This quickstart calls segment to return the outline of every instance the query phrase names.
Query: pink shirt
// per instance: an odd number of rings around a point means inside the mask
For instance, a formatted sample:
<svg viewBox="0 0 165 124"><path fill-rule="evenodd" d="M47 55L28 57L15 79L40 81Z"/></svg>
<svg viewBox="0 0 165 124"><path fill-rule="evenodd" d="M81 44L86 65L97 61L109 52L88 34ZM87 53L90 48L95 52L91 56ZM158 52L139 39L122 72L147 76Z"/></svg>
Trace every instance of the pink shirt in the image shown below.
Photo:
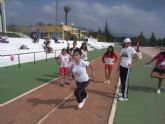
<svg viewBox="0 0 165 124"><path fill-rule="evenodd" d="M165 67L165 65L162 65L163 61L165 61L165 56L164 56L160 53L159 53L155 56L156 62L156 66L161 66Z"/></svg>
<svg viewBox="0 0 165 124"><path fill-rule="evenodd" d="M60 54L59 57L60 63L60 67L62 68L65 67L63 68L68 68L69 67L70 55L68 54L64 55Z"/></svg>

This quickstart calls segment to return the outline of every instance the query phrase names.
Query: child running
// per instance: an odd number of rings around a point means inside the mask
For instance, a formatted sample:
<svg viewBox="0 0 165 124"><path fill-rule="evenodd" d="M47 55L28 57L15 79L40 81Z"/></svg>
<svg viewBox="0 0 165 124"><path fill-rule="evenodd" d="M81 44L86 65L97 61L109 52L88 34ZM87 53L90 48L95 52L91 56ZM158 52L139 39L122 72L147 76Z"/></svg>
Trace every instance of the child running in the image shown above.
<svg viewBox="0 0 165 124"><path fill-rule="evenodd" d="M88 61L88 51L87 44L86 43L82 43L81 47L80 48L82 53L81 58L82 60L87 61Z"/></svg>
<svg viewBox="0 0 165 124"><path fill-rule="evenodd" d="M65 84L69 85L69 83L67 81L67 77L68 71L69 63L71 60L71 56L68 54L66 49L62 49L62 50L61 54L57 57L58 62L60 65L59 72L61 76L60 77L60 86L64 86ZM63 80L64 78L64 82Z"/></svg>
<svg viewBox="0 0 165 124"><path fill-rule="evenodd" d="M118 58L114 52L114 50L113 46L109 46L106 53L104 54L102 58L102 62L105 63L105 76L106 80L104 81L105 85L106 83L109 84L110 83L111 73L113 66L114 63L116 63Z"/></svg>
<svg viewBox="0 0 165 124"><path fill-rule="evenodd" d="M92 71L92 78L93 76L93 68L89 63L88 61L81 60L81 54L82 54L80 49L76 49L78 50L74 50L73 55L73 60L70 64L70 69L72 72L74 76L74 78L76 82L77 87L74 92L76 99L78 103L78 107L79 109L83 107L86 99L88 95L87 96L86 89L88 85L90 80L88 75L87 72L86 67L89 67L87 66L91 67Z"/></svg>
<svg viewBox="0 0 165 124"><path fill-rule="evenodd" d="M156 60L156 64L154 69L152 70L151 75L152 78L157 78L159 81L156 93L159 94L160 94L161 90L161 88L162 82L165 77L165 51L158 53L152 60L146 63L147 64L149 64Z"/></svg>

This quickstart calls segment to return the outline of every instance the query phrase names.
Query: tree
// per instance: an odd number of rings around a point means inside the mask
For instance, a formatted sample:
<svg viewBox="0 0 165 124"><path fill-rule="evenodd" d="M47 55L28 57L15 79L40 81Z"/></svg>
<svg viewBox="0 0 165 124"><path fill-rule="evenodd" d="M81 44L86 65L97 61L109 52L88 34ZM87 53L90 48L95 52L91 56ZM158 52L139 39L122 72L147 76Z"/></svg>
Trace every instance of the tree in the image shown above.
<svg viewBox="0 0 165 124"><path fill-rule="evenodd" d="M101 34L102 32L100 28L99 26L98 33Z"/></svg>
<svg viewBox="0 0 165 124"><path fill-rule="evenodd" d="M146 39L142 31L139 36L137 38L136 42L138 42L139 41L141 45L145 43L146 43Z"/></svg>
<svg viewBox="0 0 165 124"><path fill-rule="evenodd" d="M64 6L65 18L65 25L67 25L68 21L68 13L70 12L71 8L68 6Z"/></svg>
<svg viewBox="0 0 165 124"><path fill-rule="evenodd" d="M110 32L109 27L107 21L106 21L104 29L105 38L106 42L114 40L113 39L113 38Z"/></svg>
<svg viewBox="0 0 165 124"><path fill-rule="evenodd" d="M152 45L155 45L156 41L155 33L153 32L151 36L150 41Z"/></svg>
<svg viewBox="0 0 165 124"><path fill-rule="evenodd" d="M37 26L43 26L46 25L42 22L39 22L38 21Z"/></svg>

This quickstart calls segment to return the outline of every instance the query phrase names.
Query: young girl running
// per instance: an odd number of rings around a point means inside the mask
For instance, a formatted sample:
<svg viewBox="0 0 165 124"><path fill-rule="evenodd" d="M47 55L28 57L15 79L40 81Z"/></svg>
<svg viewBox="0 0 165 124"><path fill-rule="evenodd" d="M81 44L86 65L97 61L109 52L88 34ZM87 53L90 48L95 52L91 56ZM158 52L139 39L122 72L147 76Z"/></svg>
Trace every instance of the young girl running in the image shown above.
<svg viewBox="0 0 165 124"><path fill-rule="evenodd" d="M57 58L59 65L60 65L59 72L61 76L60 77L60 86L64 86L64 84L69 84L67 81L67 77L68 71L69 63L71 60L71 56L68 54L66 49L62 49L62 52L61 53ZM64 78L64 82L63 80Z"/></svg>
<svg viewBox="0 0 165 124"><path fill-rule="evenodd" d="M102 62L105 63L105 74L106 80L103 82L109 84L110 82L111 73L113 66L114 63L116 63L118 58L114 52L114 48L111 46L109 46L106 53L104 54L102 58Z"/></svg>
<svg viewBox="0 0 165 124"><path fill-rule="evenodd" d="M151 75L152 78L157 78L159 81L156 93L160 94L161 90L161 88L162 82L165 77L165 51L158 53L152 60L146 63L147 64L149 64L156 60L156 64L154 69L152 70Z"/></svg>
<svg viewBox="0 0 165 124"><path fill-rule="evenodd" d="M76 49L78 50L74 50L73 55L73 60L70 64L70 69L72 72L74 76L74 78L76 82L77 87L74 92L76 99L78 103L78 108L82 108L84 104L87 97L86 89L88 85L90 80L89 81L89 77L87 73L86 67L89 67L87 66L91 67L92 71L92 78L93 76L93 67L90 65L88 61L85 61L80 59L81 55L82 54L80 49Z"/></svg>
<svg viewBox="0 0 165 124"><path fill-rule="evenodd" d="M80 48L82 53L81 58L82 60L87 61L88 61L88 51L87 44L86 43L82 43L81 47Z"/></svg>

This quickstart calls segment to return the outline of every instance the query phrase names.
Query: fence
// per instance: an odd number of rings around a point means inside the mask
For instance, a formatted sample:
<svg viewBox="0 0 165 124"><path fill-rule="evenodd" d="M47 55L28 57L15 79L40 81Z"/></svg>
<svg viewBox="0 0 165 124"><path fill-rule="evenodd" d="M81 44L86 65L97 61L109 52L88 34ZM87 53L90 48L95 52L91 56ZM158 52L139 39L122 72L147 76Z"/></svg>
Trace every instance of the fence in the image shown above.
<svg viewBox="0 0 165 124"><path fill-rule="evenodd" d="M48 54L50 54L46 51L39 51L35 52L29 52L25 53L13 54L14 56L18 56L18 63L19 69L21 67L21 63L20 58L21 55L29 54L33 54L34 56L33 55L34 58L33 63L36 64L36 54L39 53L45 52L46 54L45 55L45 59L47 62L48 58ZM53 50L54 54L54 57L56 57L56 52L62 50L60 49L56 50ZM0 55L2 57L10 56L12 55L8 54L6 55Z"/></svg>

